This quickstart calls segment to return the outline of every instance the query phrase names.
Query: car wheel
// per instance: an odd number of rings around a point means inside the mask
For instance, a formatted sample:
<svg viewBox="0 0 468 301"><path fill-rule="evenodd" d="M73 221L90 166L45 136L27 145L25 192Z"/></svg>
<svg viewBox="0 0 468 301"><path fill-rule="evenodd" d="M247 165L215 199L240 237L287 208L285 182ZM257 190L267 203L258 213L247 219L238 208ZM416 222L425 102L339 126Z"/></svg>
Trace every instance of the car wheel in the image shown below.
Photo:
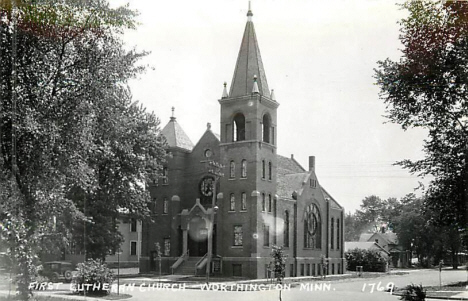
<svg viewBox="0 0 468 301"><path fill-rule="evenodd" d="M71 282L73 277L73 274L71 270L66 270L68 271L65 271L64 275L66 282Z"/></svg>
<svg viewBox="0 0 468 301"><path fill-rule="evenodd" d="M53 272L51 276L50 277L51 282L58 282L59 276L60 275L56 272Z"/></svg>

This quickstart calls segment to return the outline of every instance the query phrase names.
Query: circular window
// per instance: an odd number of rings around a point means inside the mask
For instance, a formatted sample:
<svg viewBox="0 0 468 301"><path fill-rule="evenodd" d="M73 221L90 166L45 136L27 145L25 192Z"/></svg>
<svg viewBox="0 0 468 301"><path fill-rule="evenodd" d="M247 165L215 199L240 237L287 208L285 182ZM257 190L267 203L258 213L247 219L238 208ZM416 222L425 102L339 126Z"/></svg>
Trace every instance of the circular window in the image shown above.
<svg viewBox="0 0 468 301"><path fill-rule="evenodd" d="M206 149L204 154L206 158L208 158L212 156L212 151L210 149Z"/></svg>

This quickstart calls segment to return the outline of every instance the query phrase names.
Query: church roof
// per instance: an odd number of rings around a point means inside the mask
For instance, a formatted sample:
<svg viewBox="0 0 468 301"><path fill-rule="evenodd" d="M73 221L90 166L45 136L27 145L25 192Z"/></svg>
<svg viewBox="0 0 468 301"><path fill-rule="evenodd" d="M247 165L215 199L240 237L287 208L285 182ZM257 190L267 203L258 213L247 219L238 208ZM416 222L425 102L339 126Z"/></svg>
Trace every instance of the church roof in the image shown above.
<svg viewBox="0 0 468 301"><path fill-rule="evenodd" d="M277 155L277 171L278 175L288 174L299 173L303 173L307 171L295 160L296 159L286 157L279 155Z"/></svg>
<svg viewBox="0 0 468 301"><path fill-rule="evenodd" d="M250 10L248 14L249 18L246 25L240 48L232 82L230 89L229 97L233 97L244 96L252 94L254 83L254 77L257 76L258 93L266 97L270 97L270 92L268 86L265 72L262 61L253 23L251 19L252 14Z"/></svg>
<svg viewBox="0 0 468 301"><path fill-rule="evenodd" d="M171 117L171 118L167 125L162 129L161 134L166 138L167 144L171 147L175 147L183 149L190 151L192 150L194 146L192 142L185 132L184 132L182 128L177 122L175 117Z"/></svg>
<svg viewBox="0 0 468 301"><path fill-rule="evenodd" d="M304 180L308 177L308 173L283 174L278 173L277 178L277 188L276 192L279 197L283 198L292 199L292 192L298 192L302 188Z"/></svg>

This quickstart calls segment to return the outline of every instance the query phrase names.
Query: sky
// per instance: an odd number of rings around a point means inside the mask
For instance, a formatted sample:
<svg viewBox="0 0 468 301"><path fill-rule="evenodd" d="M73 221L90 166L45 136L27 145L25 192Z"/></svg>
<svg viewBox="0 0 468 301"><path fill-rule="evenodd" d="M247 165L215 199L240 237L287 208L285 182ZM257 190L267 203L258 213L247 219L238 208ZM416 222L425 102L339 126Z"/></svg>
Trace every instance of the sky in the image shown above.
<svg viewBox="0 0 468 301"><path fill-rule="evenodd" d="M275 90L276 99L280 104L278 110L277 131L278 155L293 156L303 167L308 168L308 156L316 156L316 172L320 183L349 213L357 210L365 196L376 195L384 199L391 197L400 198L411 192L421 196L422 190L414 190L421 182L427 186L429 179L421 179L392 164L403 159L419 159L423 158L422 145L427 133L421 129L402 130L399 125L386 123L384 102L379 97L379 87L375 85L374 72L378 61L388 58L398 60L401 54L398 20L406 16L406 12L398 7L393 0L252 0L251 5L256 33L269 87ZM151 66L146 72L129 82L134 97L160 118L162 128L169 120L173 105L178 122L195 144L206 130L206 123L211 123L215 132L219 133L220 100L224 81L230 86L247 17L248 0L178 0L172 1L150 0L111 0L112 5L129 4L130 8L138 10L140 14L136 19L140 24L136 30L126 31L123 38L127 46L151 52L141 63Z"/></svg>

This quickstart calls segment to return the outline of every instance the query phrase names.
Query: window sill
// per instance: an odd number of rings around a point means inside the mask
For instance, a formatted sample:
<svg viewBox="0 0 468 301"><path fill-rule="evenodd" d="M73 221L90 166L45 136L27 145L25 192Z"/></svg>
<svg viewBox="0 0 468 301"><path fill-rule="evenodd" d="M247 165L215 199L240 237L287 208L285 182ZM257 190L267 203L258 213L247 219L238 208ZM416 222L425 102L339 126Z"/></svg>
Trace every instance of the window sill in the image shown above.
<svg viewBox="0 0 468 301"><path fill-rule="evenodd" d="M245 177L241 177L240 180L247 180L249 178Z"/></svg>
<svg viewBox="0 0 468 301"><path fill-rule="evenodd" d="M243 213L247 212L247 209L243 210L240 210L241 213Z"/></svg>
<svg viewBox="0 0 468 301"><path fill-rule="evenodd" d="M228 178L228 181L232 181L237 179L236 178Z"/></svg>
<svg viewBox="0 0 468 301"><path fill-rule="evenodd" d="M231 249L243 249L243 246L231 246Z"/></svg>
<svg viewBox="0 0 468 301"><path fill-rule="evenodd" d="M228 213L236 213L236 211L234 210L228 210Z"/></svg>

